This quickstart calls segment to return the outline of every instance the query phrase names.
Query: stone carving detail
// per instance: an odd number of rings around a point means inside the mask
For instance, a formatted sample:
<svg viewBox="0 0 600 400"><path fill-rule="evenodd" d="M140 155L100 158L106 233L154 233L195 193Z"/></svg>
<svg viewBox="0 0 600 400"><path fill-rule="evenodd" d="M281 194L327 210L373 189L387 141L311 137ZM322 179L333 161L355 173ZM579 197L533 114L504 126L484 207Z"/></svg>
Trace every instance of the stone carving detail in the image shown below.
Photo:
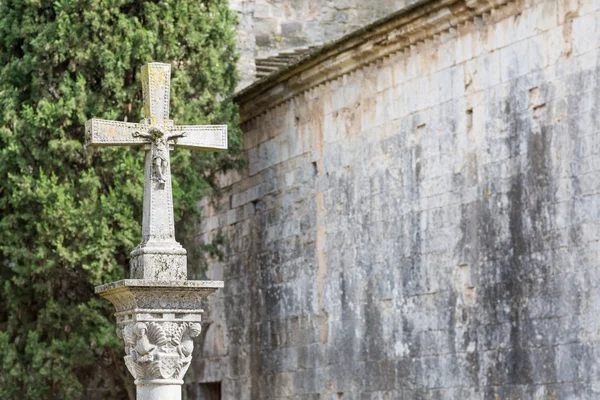
<svg viewBox="0 0 600 400"><path fill-rule="evenodd" d="M162 185L163 189L166 182L167 169L169 168L169 140L185 137L188 134L184 131L176 133L172 133L165 127L158 125L156 126L152 126L146 131L136 131L131 134L136 138L141 137L150 140L153 144L151 149L152 153L152 160L153 170L158 182Z"/></svg>
<svg viewBox="0 0 600 400"><path fill-rule="evenodd" d="M193 344L193 339L201 333L201 324L194 322L179 322L164 321L160 322L133 322L117 328L117 334L124 340L126 356L124 358L127 367L136 380L149 380L162 379L181 380L189 367L192 358Z"/></svg>
<svg viewBox="0 0 600 400"><path fill-rule="evenodd" d="M144 102L144 115L152 125L161 121L167 120L169 116L170 86L170 65L155 63L151 63L143 66L141 72L143 98L152 100Z"/></svg>
<svg viewBox="0 0 600 400"><path fill-rule="evenodd" d="M153 126L145 122L148 120L143 120L142 123L133 123L127 122L106 120L94 118L86 122L86 145L96 147L120 145L143 145L148 143L147 138L133 135L136 132L148 131ZM185 125L174 125L172 120L168 120L161 124L155 125L171 132L183 132L190 133L185 138L181 138L173 143L176 147L194 149L227 149L227 126L221 125L205 125L201 126Z"/></svg>
<svg viewBox="0 0 600 400"><path fill-rule="evenodd" d="M86 144L90 146L128 145L143 145L146 141L141 138L136 138L131 134L137 130L147 129L147 125L139 123L132 123L99 119L92 119L86 122Z"/></svg>
<svg viewBox="0 0 600 400"><path fill-rule="evenodd" d="M181 385L192 358L193 340L201 331L201 299L223 286L222 282L187 281L186 250L175 240L169 152L176 147L200 150L223 150L227 148L227 126L176 126L169 118L170 64L150 63L142 68L144 103L144 119L139 123L91 119L86 124L86 146L143 146L145 151L142 241L130 254L131 278L96 287L96 291L113 303L116 309L117 333L124 341L126 354L124 358L126 366L136 380L138 399L157 398L181 399L181 390L175 385Z"/></svg>
<svg viewBox="0 0 600 400"><path fill-rule="evenodd" d="M132 309L136 307L136 298L129 292L122 290L112 295L111 302L115 305L117 312L122 312L120 311Z"/></svg>
<svg viewBox="0 0 600 400"><path fill-rule="evenodd" d="M142 225L142 241L131 254L130 264L133 278L142 279L169 280L174 279L183 280L187 278L186 252L175 239L170 164L170 151L178 147L194 150L211 151L225 150L227 146L227 126L211 125L207 126L177 125L169 119L170 77L171 65L151 62L142 68L142 81L144 101L144 117L140 123L91 119L86 124L86 146L92 147L113 146L142 146L146 152L145 162L143 216Z"/></svg>
<svg viewBox="0 0 600 400"><path fill-rule="evenodd" d="M179 312L183 313L179 317L188 322L187 316L201 312L202 303L204 298L223 285L219 280L213 286L212 282L207 286L191 284L185 284L177 286L164 287L172 283L167 281L158 281L164 283L163 287L139 286L125 286L125 284L132 284L135 280L119 281L119 286L108 284L102 286L104 297L111 301L120 315L132 315L138 313L150 313ZM153 282L153 280L139 280L140 285ZM186 281L200 284L204 281Z"/></svg>
<svg viewBox="0 0 600 400"><path fill-rule="evenodd" d="M219 125L206 125L202 126L182 125L177 125L172 128L173 132L183 131L189 134L188 135L177 140L176 145L178 147L194 149L197 148L222 149L227 149L227 126Z"/></svg>

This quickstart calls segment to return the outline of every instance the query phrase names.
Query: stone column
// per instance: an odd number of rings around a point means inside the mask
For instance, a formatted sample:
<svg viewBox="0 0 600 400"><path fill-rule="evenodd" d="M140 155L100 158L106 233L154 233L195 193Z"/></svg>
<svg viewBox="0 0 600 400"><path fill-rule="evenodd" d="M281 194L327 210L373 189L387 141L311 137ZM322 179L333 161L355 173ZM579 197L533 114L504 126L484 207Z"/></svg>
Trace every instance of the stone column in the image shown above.
<svg viewBox="0 0 600 400"><path fill-rule="evenodd" d="M182 395L180 384L166 385L158 385L142 383L136 383L137 387L137 400L162 400L164 399L181 400L181 393Z"/></svg>
<svg viewBox="0 0 600 400"><path fill-rule="evenodd" d="M132 278L96 287L96 292L113 303L116 309L117 333L124 341L126 366L135 379L138 400L180 400L183 378L191 362L194 338L201 334L201 300L223 286L223 281L188 281L186 251L175 239L169 151L176 147L200 150L220 151L227 149L227 126L210 126L174 125L169 117L170 79L171 65L151 62L142 68L144 107L144 121L137 123L91 119L86 124L86 146L101 146L143 145L146 149L142 241L131 254L130 267Z"/></svg>
<svg viewBox="0 0 600 400"><path fill-rule="evenodd" d="M193 339L201 333L201 303L203 298L223 287L223 281L167 281L127 279L97 287L95 291L113 303L116 309L117 333L124 341L126 355L124 359L128 369L135 379L138 400L180 400L184 375L189 367L192 357Z"/></svg>

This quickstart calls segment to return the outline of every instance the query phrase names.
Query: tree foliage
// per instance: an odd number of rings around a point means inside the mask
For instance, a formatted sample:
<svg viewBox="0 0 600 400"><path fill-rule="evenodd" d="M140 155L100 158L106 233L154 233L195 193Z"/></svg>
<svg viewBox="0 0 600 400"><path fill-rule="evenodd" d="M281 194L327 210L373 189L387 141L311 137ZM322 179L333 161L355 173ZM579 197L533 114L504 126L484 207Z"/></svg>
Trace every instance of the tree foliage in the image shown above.
<svg viewBox="0 0 600 400"><path fill-rule="evenodd" d="M191 223L196 216L197 201L212 190L215 173L238 166L241 142L236 109L229 96L236 86L235 17L224 0L1 0L0 5L0 399L30 399L133 398L132 381L122 362L122 344L114 332L113 305L93 294L93 286L125 278L129 253L141 239L141 215L143 187L143 149L127 148L83 149L84 124L90 117L134 121L141 120L142 103L140 68L146 62L156 61L172 63L171 115L177 124L229 124L229 153L194 153L179 149L172 153L172 165L176 220Z"/></svg>

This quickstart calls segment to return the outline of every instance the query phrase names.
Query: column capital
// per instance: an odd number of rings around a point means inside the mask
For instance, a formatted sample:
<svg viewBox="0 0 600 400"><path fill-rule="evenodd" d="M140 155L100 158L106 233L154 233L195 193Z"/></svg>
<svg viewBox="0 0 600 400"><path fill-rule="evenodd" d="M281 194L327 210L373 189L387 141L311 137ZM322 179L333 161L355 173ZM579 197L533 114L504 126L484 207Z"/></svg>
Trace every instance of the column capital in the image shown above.
<svg viewBox="0 0 600 400"><path fill-rule="evenodd" d="M117 334L124 342L126 355L124 359L128 369L135 379L136 386L152 386L181 385L192 358L193 339L201 333L201 307L203 299L210 294L223 287L223 281L167 281L127 279L96 287L96 292L113 303L116 309Z"/></svg>
<svg viewBox="0 0 600 400"><path fill-rule="evenodd" d="M201 326L199 322L177 322L173 321L137 322L131 320L118 326L117 333L124 341L126 354L124 358L126 366L135 379L136 385L179 385L183 384L183 378L191 362L193 347L193 339L201 333Z"/></svg>

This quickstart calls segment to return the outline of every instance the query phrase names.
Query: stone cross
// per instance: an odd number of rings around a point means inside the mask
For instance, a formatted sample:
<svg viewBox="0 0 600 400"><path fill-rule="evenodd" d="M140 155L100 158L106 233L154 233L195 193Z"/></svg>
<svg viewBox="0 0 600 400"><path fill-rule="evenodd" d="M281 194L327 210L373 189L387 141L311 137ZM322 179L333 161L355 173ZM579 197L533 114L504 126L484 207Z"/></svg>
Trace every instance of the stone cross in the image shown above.
<svg viewBox="0 0 600 400"><path fill-rule="evenodd" d="M131 278L95 287L96 292L113 303L116 309L117 334L123 339L125 347L125 364L135 379L137 400L181 400L183 378L192 361L193 341L201 332L202 300L224 286L223 281L187 281L186 250L175 240L169 151L176 147L203 150L224 150L227 146L227 126L177 126L169 119L170 64L150 63L142 68L144 107L144 119L139 123L132 123L92 119L86 123L86 146L115 146L142 145L146 149L142 241L131 253Z"/></svg>
<svg viewBox="0 0 600 400"><path fill-rule="evenodd" d="M86 123L86 146L129 146L142 145L146 151L144 189L142 242L131 252L131 279L154 279L159 280L186 279L187 275L186 250L175 240L169 152L175 147L207 151L219 151L227 148L227 125L194 126L188 125L175 125L169 118L170 80L170 64L150 63L142 67L143 109L144 119L139 123L92 119Z"/></svg>

